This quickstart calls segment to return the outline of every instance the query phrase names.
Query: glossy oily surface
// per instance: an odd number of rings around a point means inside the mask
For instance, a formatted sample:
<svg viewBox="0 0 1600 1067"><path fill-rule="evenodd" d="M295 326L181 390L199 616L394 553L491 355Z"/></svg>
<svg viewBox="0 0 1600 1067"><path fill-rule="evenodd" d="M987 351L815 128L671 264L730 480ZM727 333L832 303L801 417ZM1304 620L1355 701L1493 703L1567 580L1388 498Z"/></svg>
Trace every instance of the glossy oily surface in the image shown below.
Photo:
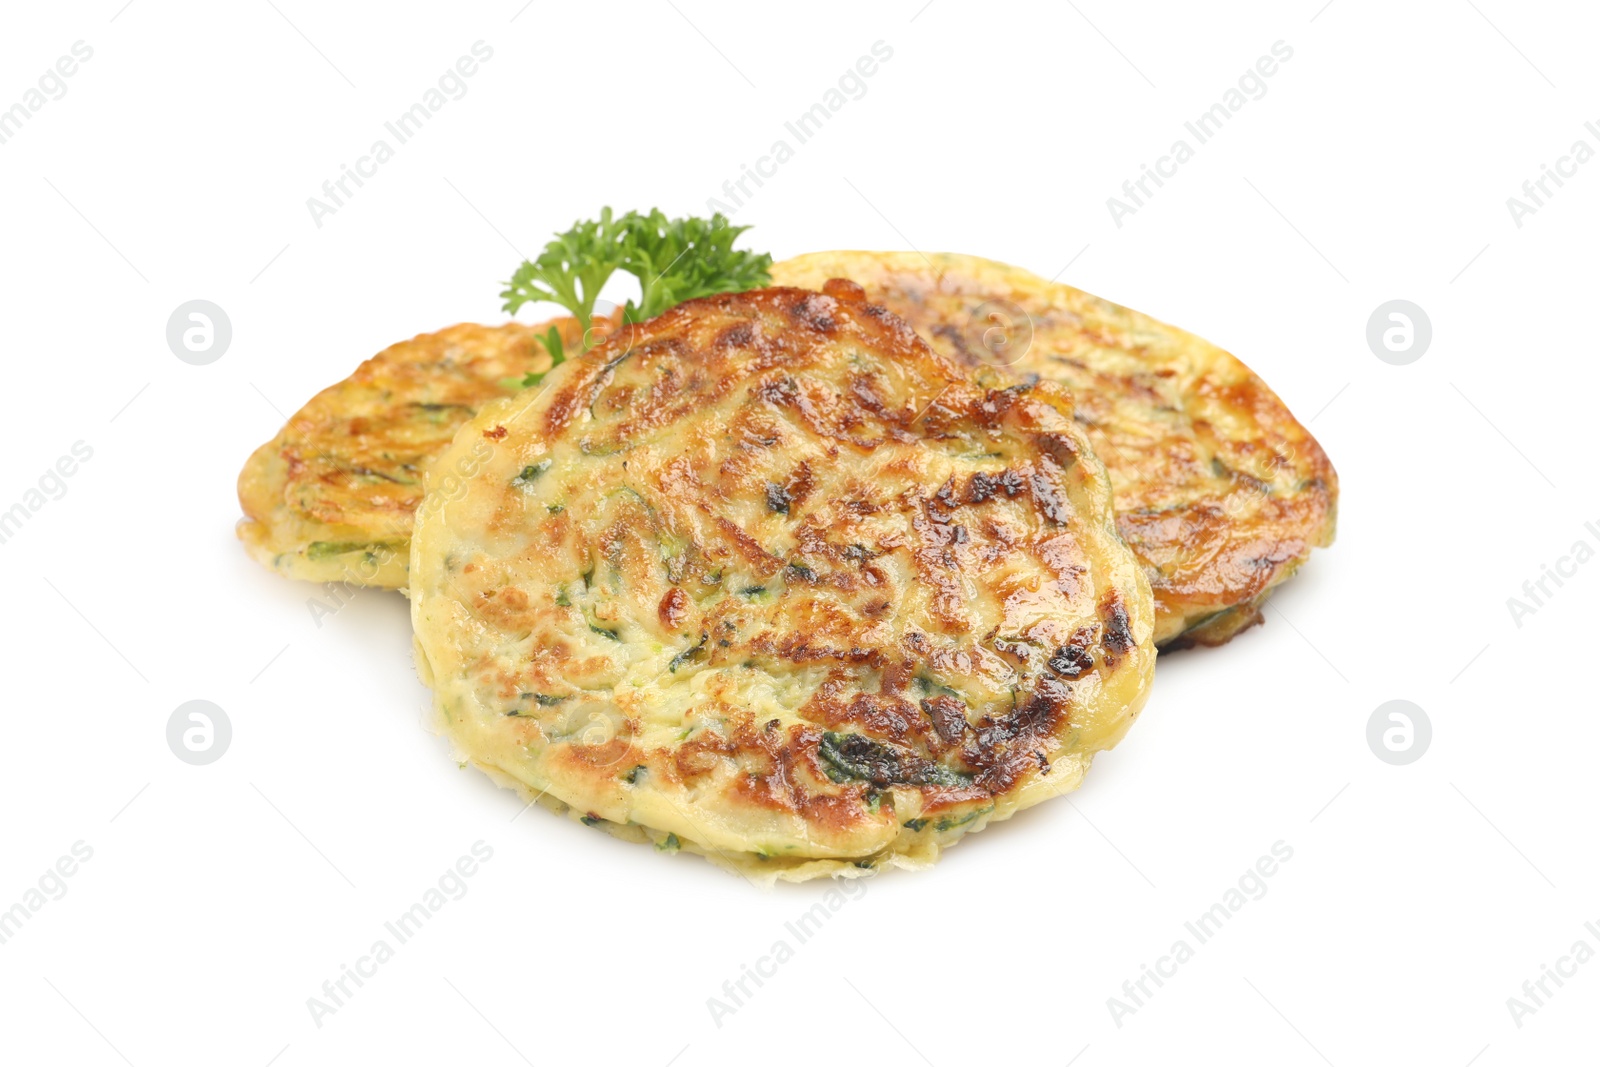
<svg viewBox="0 0 1600 1067"><path fill-rule="evenodd" d="M773 265L773 279L782 284L817 286L836 276L862 284L869 298L906 319L934 349L969 368L997 367L1031 380L1056 381L1071 390L1076 418L1111 474L1119 530L1144 566L1156 600L1158 645L1219 644L1258 621L1265 596L1308 558L1312 549L1333 542L1338 476L1318 443L1263 381L1234 356L1182 330L1078 290L998 262L963 255L841 251L813 253Z"/></svg>
<svg viewBox="0 0 1600 1067"><path fill-rule="evenodd" d="M960 836L1077 785L1094 753L1118 741L1144 702L1154 662L1152 604L1144 575L1113 529L1109 483L1058 387L977 381L929 348L902 322L842 283L823 293L778 288L695 300L618 334L517 397L491 405L465 426L433 471L475 467L455 488L429 492L412 542L411 595L419 665L435 691L441 725L467 760L593 824L669 849L687 848L761 878L793 878L929 862Z"/></svg>

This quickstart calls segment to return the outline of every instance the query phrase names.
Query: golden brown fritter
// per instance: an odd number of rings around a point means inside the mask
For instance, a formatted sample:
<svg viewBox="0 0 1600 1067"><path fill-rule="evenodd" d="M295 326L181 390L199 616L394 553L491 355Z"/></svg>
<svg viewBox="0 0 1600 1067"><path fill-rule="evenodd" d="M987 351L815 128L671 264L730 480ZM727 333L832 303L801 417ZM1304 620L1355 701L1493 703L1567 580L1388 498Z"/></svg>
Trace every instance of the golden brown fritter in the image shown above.
<svg viewBox="0 0 1600 1067"><path fill-rule="evenodd" d="M840 251L805 255L773 266L774 283L818 287L831 277L849 278L863 286L869 299L905 318L936 350L970 368L993 367L1066 385L1073 393L1076 416L1111 475L1119 530L1144 565L1155 596L1157 645L1220 644L1257 621L1267 593L1334 536L1338 478L1322 448L1265 383L1232 355L1186 332L1078 290L993 261L963 255Z"/></svg>
<svg viewBox="0 0 1600 1067"><path fill-rule="evenodd" d="M276 438L253 453L240 475L237 491L247 518L240 522L237 533L254 559L292 578L394 588L404 588L413 513L422 496L422 471L484 402L516 392L527 373L547 369L551 363L542 338L554 326L569 353L582 343L577 319L566 318L534 326L511 322L498 328L464 323L391 346L363 363L350 377L322 391L297 412ZM607 324L597 319L601 334Z"/></svg>
<svg viewBox="0 0 1600 1067"><path fill-rule="evenodd" d="M413 537L410 591L421 673L434 688L442 725L464 757L497 777L623 835L702 853L754 876L791 879L929 862L958 837L1077 785L1095 752L1117 743L1144 702L1154 663L1152 601L1142 570L1114 530L1108 477L1073 417L1067 392L1049 383L981 386L848 283L832 283L826 294L782 287L694 300L615 335L535 388L484 408L431 468Z"/></svg>

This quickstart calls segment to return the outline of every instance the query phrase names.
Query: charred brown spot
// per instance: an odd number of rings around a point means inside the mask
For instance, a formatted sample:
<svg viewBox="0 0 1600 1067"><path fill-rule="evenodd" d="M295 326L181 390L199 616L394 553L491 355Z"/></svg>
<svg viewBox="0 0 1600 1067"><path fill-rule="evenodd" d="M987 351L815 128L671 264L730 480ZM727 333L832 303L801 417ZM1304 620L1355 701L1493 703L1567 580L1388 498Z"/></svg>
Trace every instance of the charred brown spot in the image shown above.
<svg viewBox="0 0 1600 1067"><path fill-rule="evenodd" d="M877 666L883 662L883 651L877 648L864 648L857 645L831 647L814 640L812 635L799 634L776 641L768 634L762 634L752 639L748 644L751 651L784 659L797 664L836 662L859 666Z"/></svg>
<svg viewBox="0 0 1600 1067"><path fill-rule="evenodd" d="M801 713L804 718L835 730L851 729L875 737L906 743L920 736L926 731L928 723L917 707L893 692L868 693L853 689L853 679L847 670L837 670L820 686L803 707Z"/></svg>
<svg viewBox="0 0 1600 1067"><path fill-rule="evenodd" d="M935 337L939 338L954 349L961 361L971 366L976 366L980 361L968 346L962 330L950 323L941 323L923 327Z"/></svg>
<svg viewBox="0 0 1600 1067"><path fill-rule="evenodd" d="M786 576L791 580L811 584L819 581L819 576L812 568L800 561L791 561L786 568Z"/></svg>
<svg viewBox="0 0 1600 1067"><path fill-rule="evenodd" d="M1031 654L1031 649L1025 642L1008 640L1003 638L996 638L993 643L997 651L1014 657L1025 664L1029 661Z"/></svg>
<svg viewBox="0 0 1600 1067"><path fill-rule="evenodd" d="M1028 481L1021 473L1008 469L995 474L984 472L975 472L969 482L965 501L970 504L979 504L987 501L998 493L1003 493L1008 497L1015 497L1027 489Z"/></svg>
<svg viewBox="0 0 1600 1067"><path fill-rule="evenodd" d="M1092 647L1095 635L1095 627L1083 627L1076 631L1070 641L1055 652L1048 660L1049 669L1069 679L1076 679L1093 666Z"/></svg>
<svg viewBox="0 0 1600 1067"><path fill-rule="evenodd" d="M672 764L677 776L687 780L692 780L713 772L727 760L738 753L739 745L716 730L701 730L677 746L676 751L672 753Z"/></svg>
<svg viewBox="0 0 1600 1067"><path fill-rule="evenodd" d="M755 340L755 333L752 324L748 322L741 322L725 328L718 333L713 343L717 349L741 348L751 347Z"/></svg>
<svg viewBox="0 0 1600 1067"><path fill-rule="evenodd" d="M1069 716L1071 690L1068 684L1047 676L1041 678L1034 694L1012 714L998 718L985 718L975 732L975 763L973 759L973 746L969 744L969 762L981 769L974 784L992 794L1008 791L1027 771L1049 767L1042 750Z"/></svg>
<svg viewBox="0 0 1600 1067"><path fill-rule="evenodd" d="M936 733L945 743L954 743L959 741L968 728L964 704L955 698L945 694L921 700L921 707L932 722Z"/></svg>
<svg viewBox="0 0 1600 1067"><path fill-rule="evenodd" d="M666 592L659 602L657 612L661 625L669 631L676 631L687 617L690 607L690 599L680 588L674 586Z"/></svg>
<svg viewBox="0 0 1600 1067"><path fill-rule="evenodd" d="M808 293L787 307L788 314L793 320L821 333L829 334L837 327L837 320L834 313L838 310L838 303L830 297L814 293Z"/></svg>
<svg viewBox="0 0 1600 1067"><path fill-rule="evenodd" d="M758 399L779 407L790 407L799 399L800 393L798 386L792 377L786 375L760 381L752 388L751 395Z"/></svg>
<svg viewBox="0 0 1600 1067"><path fill-rule="evenodd" d="M802 461L793 473L784 488L792 504L798 504L803 503L813 490L816 480L814 473L809 462Z"/></svg>
<svg viewBox="0 0 1600 1067"><path fill-rule="evenodd" d="M768 481L765 487L766 504L769 510L776 513L788 514L792 499L784 486Z"/></svg>
<svg viewBox="0 0 1600 1067"><path fill-rule="evenodd" d="M765 577L774 573L783 565L783 561L769 554L762 545L742 529L724 516L717 515L715 519L717 528L731 548L749 564L759 576Z"/></svg>
<svg viewBox="0 0 1600 1067"><path fill-rule="evenodd" d="M966 501L971 504L982 504L992 497L997 487L997 481L993 476L983 472L978 472L973 475L969 483Z"/></svg>
<svg viewBox="0 0 1600 1067"><path fill-rule="evenodd" d="M1029 477L1033 498L1040 511L1051 521L1059 525L1064 525L1072 519L1072 512L1065 498L1053 480L1045 472L1036 470Z"/></svg>
<svg viewBox="0 0 1600 1067"><path fill-rule="evenodd" d="M1134 641L1127 612L1120 599L1112 592L1100 604L1100 612L1104 626L1102 645L1105 650L1107 663L1114 666L1118 660L1134 646Z"/></svg>
<svg viewBox="0 0 1600 1067"><path fill-rule="evenodd" d="M498 441L506 437L508 432L504 426L496 426L491 429L483 431L483 436L489 439Z"/></svg>

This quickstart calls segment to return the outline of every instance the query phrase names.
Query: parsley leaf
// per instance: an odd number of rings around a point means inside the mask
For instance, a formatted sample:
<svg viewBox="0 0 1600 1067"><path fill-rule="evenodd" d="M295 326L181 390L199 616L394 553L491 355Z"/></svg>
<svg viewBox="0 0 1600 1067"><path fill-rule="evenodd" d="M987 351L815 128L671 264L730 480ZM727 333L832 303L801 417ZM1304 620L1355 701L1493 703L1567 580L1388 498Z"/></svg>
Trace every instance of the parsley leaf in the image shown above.
<svg viewBox="0 0 1600 1067"><path fill-rule="evenodd" d="M732 225L724 215L670 219L657 209L643 215L634 211L616 217L607 206L597 220L582 221L552 239L535 259L522 263L502 293L505 310L512 315L526 303L557 303L577 318L585 335L584 348L593 344L588 335L600 289L618 269L634 276L640 283L640 299L624 305L622 321L629 324L651 318L684 301L717 293L743 291L770 283L771 255L733 249L734 240L749 227ZM567 358L555 328L545 341L555 367ZM544 374L529 374L524 385L538 384Z"/></svg>
<svg viewBox="0 0 1600 1067"><path fill-rule="evenodd" d="M620 267L640 280L641 292L639 303L629 302L624 309L624 322L639 322L653 317L684 301L724 292L738 292L769 284L772 256L733 249L734 240L749 227L732 225L719 213L707 218L668 219L660 210L653 210L647 215L630 214L624 240L624 257Z"/></svg>
<svg viewBox="0 0 1600 1067"><path fill-rule="evenodd" d="M558 328L552 325L540 339L551 358L550 371L565 361L564 343ZM529 372L521 382L521 387L526 388L540 384L549 370L541 372Z"/></svg>
<svg viewBox="0 0 1600 1067"><path fill-rule="evenodd" d="M557 234L534 260L523 262L501 294L506 312L513 314L526 303L547 302L559 304L577 318L585 331L589 328L600 289L619 264L623 233L627 224L622 220L613 218L610 208L604 208L600 220L580 221L565 233Z"/></svg>

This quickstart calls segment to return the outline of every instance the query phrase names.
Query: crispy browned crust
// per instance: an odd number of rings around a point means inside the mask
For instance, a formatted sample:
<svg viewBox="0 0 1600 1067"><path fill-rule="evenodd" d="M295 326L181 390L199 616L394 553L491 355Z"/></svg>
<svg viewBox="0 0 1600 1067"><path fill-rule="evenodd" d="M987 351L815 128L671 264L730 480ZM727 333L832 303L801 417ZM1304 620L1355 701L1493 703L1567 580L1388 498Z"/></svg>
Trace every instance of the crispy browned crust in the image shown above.
<svg viewBox="0 0 1600 1067"><path fill-rule="evenodd" d="M1061 390L1047 383L976 382L849 284L833 282L825 294L782 287L692 301L614 337L551 375L546 387L486 407L429 473L471 469L458 492L430 493L414 533L410 590L423 674L435 688L444 726L468 759L601 821L636 826L713 854L756 856L776 869L830 872L818 859L873 865L904 854L929 858L960 835L1075 785L1094 752L1116 743L1143 702L1153 664L1153 608L1141 569L1113 530L1109 484Z"/></svg>
<svg viewBox="0 0 1600 1067"><path fill-rule="evenodd" d="M276 437L253 453L240 475L237 492L246 516L237 531L253 558L289 577L396 588L404 586L413 513L422 495L422 471L484 402L514 393L527 373L548 368L550 361L542 337L555 326L569 351L582 342L577 320L564 318L533 326L513 322L497 327L464 323L393 345L361 364L351 376L320 392L294 415Z"/></svg>
<svg viewBox="0 0 1600 1067"><path fill-rule="evenodd" d="M1338 484L1335 470L1321 447L1266 384L1235 357L1191 334L1075 289L993 261L955 254L844 252L811 253L773 266L775 282L815 286L836 275L863 284L869 297L905 318L935 349L971 368L991 366L1062 383L1073 392L1077 417L1112 476L1119 531L1145 566L1157 603L1156 641L1159 645L1219 644L1259 621L1264 597L1319 548L1333 541Z"/></svg>

